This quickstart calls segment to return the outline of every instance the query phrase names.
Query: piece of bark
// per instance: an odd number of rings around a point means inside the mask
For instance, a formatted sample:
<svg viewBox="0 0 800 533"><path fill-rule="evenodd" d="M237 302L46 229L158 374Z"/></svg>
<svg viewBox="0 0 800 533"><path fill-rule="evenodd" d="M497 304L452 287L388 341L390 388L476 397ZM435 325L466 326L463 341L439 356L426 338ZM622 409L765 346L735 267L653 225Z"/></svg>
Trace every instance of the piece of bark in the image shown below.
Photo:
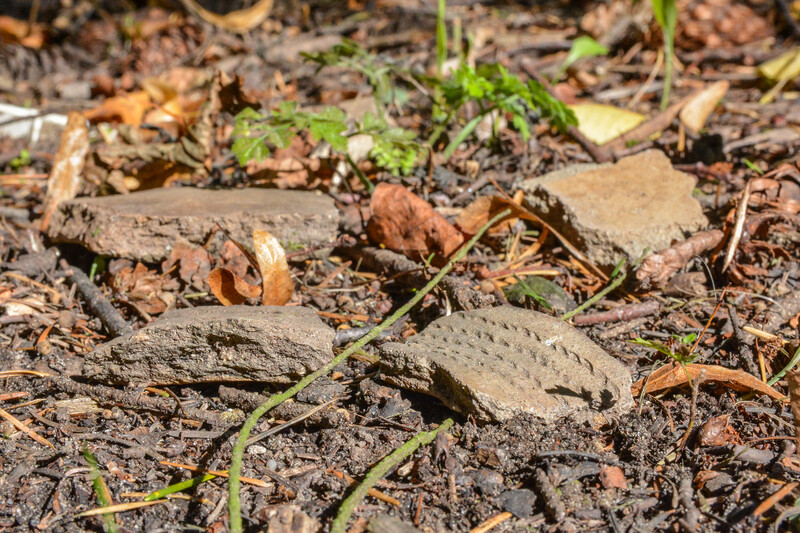
<svg viewBox="0 0 800 533"><path fill-rule="evenodd" d="M572 322L577 326L593 325L610 322L628 321L637 318L656 313L660 309L660 304L655 299L642 303L625 305L602 312L580 315L576 316Z"/></svg>
<svg viewBox="0 0 800 533"><path fill-rule="evenodd" d="M677 243L664 250L645 258L635 273L636 279L642 288L661 287L667 283L673 274L686 265L693 257L713 248L719 244L724 236L723 231L715 230L702 231L683 241Z"/></svg>

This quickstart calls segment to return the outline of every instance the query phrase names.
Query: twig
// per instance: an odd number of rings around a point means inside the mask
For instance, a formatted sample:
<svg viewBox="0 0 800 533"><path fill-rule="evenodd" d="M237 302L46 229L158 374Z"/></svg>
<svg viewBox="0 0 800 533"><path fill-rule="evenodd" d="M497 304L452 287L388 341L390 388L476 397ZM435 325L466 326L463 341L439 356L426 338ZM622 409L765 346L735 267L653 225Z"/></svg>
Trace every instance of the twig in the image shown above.
<svg viewBox="0 0 800 533"><path fill-rule="evenodd" d="M646 302L634 304L625 305L602 312L578 316L574 320L574 325L579 326L592 325L610 322L628 321L655 313L660 309L660 303L656 300L651 300Z"/></svg>
<svg viewBox="0 0 800 533"><path fill-rule="evenodd" d="M429 273L418 264L401 254L388 250L371 247L363 247L361 248L342 248L340 253L360 262L362 267L379 272L390 277L402 278L405 284L414 287L423 287L429 280ZM469 310L494 305L496 299L492 296L487 296L475 290L469 285L465 285L463 280L454 275L444 276L440 285L451 301L455 303L458 309Z"/></svg>
<svg viewBox="0 0 800 533"><path fill-rule="evenodd" d="M373 488L370 488L367 492L367 494L379 500L399 507L402 503L400 501ZM330 468L327 472L345 481L351 485L356 484L356 480L350 476L343 472L331 469Z"/></svg>
<svg viewBox="0 0 800 533"><path fill-rule="evenodd" d="M736 352L740 361L747 371L754 375L759 375L759 369L753 357L753 351L748 343L740 322L735 306L729 303L727 306L728 315L733 329L734 337L737 349Z"/></svg>
<svg viewBox="0 0 800 533"><path fill-rule="evenodd" d="M736 217L734 227L728 246L721 272L725 272L730 265L742 236L751 189L751 180L748 180L742 193L742 197L736 211Z"/></svg>
<svg viewBox="0 0 800 533"><path fill-rule="evenodd" d="M533 477L534 486L539 496L542 498L546 512L556 521L562 521L566 515L566 508L558 490L554 487L547 474L542 468L536 468Z"/></svg>
<svg viewBox="0 0 800 533"><path fill-rule="evenodd" d="M513 516L513 514L507 511L505 511L488 519L474 528L470 530L470 533L486 533L501 523L507 520Z"/></svg>
<svg viewBox="0 0 800 533"><path fill-rule="evenodd" d="M680 496L680 500L685 510L684 521L689 527L689 531L696 531L700 513L695 504L693 499L694 493L692 485L692 479L688 475L681 478L678 491Z"/></svg>
<svg viewBox="0 0 800 533"><path fill-rule="evenodd" d="M348 522L357 505L367 493L388 471L414 452L421 446L429 444L440 432L449 430L453 423L452 419L447 419L435 430L418 434L383 459L367 474L362 482L343 502L336 517L333 521L330 529L331 533L344 533Z"/></svg>
<svg viewBox="0 0 800 533"><path fill-rule="evenodd" d="M274 395L250 414L244 422L232 451L229 475L229 496L228 507L231 533L242 533L242 525L239 476L241 472L243 455L247 440L254 426L263 415L276 406L295 395L321 376L325 375L355 352L370 342L398 320L425 297L469 251L492 225L512 212L509 208L494 217L481 228L465 246L460 249L432 280L403 306L371 331L317 370L301 380L295 385L282 393Z"/></svg>
<svg viewBox="0 0 800 533"><path fill-rule="evenodd" d="M624 261L624 259L617 267L618 271L617 275L613 278L609 284L575 309L562 315L561 319L565 321L582 312L593 305L607 294L618 288L623 283L627 276L627 272L621 270L621 267Z"/></svg>
<svg viewBox="0 0 800 533"><path fill-rule="evenodd" d="M697 400L701 384L705 381L706 375L706 369L703 369L695 379L691 381L692 387L692 396L690 406L690 411L689 420L686 431L679 444L678 449L680 453L683 450L695 425Z"/></svg>
<svg viewBox="0 0 800 533"><path fill-rule="evenodd" d="M82 271L69 265L66 261L62 259L60 264L69 281L75 284L78 290L83 297L87 305L98 317L106 328L115 338L133 332L131 327L100 291Z"/></svg>
<svg viewBox="0 0 800 533"><path fill-rule="evenodd" d="M759 517L772 508L795 489L800 483L796 482L792 482L786 484L777 491L764 500L753 512L753 517Z"/></svg>
<svg viewBox="0 0 800 533"><path fill-rule="evenodd" d="M119 404L126 408L141 409L159 412L165 415L171 415L175 413L175 404L172 399L156 398L149 398L135 392L122 391L108 386L83 384L64 376L48 376L47 379L52 387L68 394L80 396L90 396L102 404ZM216 427L232 425L240 420L239 414L223 414L187 407L186 412L187 417L208 423Z"/></svg>

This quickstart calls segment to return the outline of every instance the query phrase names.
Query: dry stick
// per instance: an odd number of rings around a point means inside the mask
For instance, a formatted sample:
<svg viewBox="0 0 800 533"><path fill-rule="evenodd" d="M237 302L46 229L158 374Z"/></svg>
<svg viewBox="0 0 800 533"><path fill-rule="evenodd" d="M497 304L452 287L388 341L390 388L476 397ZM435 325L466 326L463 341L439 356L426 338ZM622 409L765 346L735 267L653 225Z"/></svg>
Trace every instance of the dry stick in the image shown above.
<svg viewBox="0 0 800 533"><path fill-rule="evenodd" d="M797 450L800 451L800 372L794 371L789 371L786 375L788 385L789 393L791 399L790 403L792 412L794 416L795 436L797 444Z"/></svg>
<svg viewBox="0 0 800 533"><path fill-rule="evenodd" d="M594 325L603 323L623 321L628 321L658 312L660 308L660 303L654 299L646 302L625 305L605 311L589 314L574 317L574 325L579 326Z"/></svg>
<svg viewBox="0 0 800 533"><path fill-rule="evenodd" d="M122 336L133 331L130 325L124 320L120 314L99 290L80 269L75 268L70 265L65 260L61 260L60 264L69 280L76 285L77 289L84 298L87 305L98 317L109 332L115 337Z"/></svg>
<svg viewBox="0 0 800 533"><path fill-rule="evenodd" d="M343 502L336 517L332 523L330 533L344 533L348 522L357 505L375 484L393 467L409 456L421 446L428 444L442 431L447 431L453 424L453 419L447 419L435 430L418 434L380 461L365 477L363 481Z"/></svg>
<svg viewBox="0 0 800 533"><path fill-rule="evenodd" d="M407 303L367 334L317 370L304 378L288 390L272 396L250 414L244 423L232 451L231 462L229 473L229 496L228 507L231 533L242 533L242 525L239 478L242 468L243 453L251 431L260 418L271 409L295 395L317 379L331 371L335 367L375 338L398 320L425 297L449 272L457 262L461 261L487 230L498 221L511 213L511 209L506 209L489 220L451 259L427 285L416 293Z"/></svg>

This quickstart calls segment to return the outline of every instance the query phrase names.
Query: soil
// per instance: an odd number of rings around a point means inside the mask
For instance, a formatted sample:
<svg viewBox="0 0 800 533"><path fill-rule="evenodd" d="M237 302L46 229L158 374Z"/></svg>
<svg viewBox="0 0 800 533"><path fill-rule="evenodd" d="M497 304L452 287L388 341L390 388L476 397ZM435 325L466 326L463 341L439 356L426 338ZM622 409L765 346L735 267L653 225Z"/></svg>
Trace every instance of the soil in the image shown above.
<svg viewBox="0 0 800 533"><path fill-rule="evenodd" d="M454 418L454 427L393 469L375 489L397 500L397 505L368 496L357 508L348 531L361 532L375 515L389 514L422 531L774 531L797 527L800 479L791 402L756 394L746 380L767 381L787 367L798 352L800 229L796 82L790 79L770 103L758 103L770 87L753 67L790 49L799 29L785 2L746 2L724 17L713 17L721 2L679 1L676 78L670 103L676 103L706 82L728 80L731 88L700 134L686 133L674 116L653 134L607 153L613 160L650 148L666 152L674 167L697 178L695 194L717 237L679 254L670 286L646 286L630 271L627 281L580 313L609 312L578 327L628 368L635 383L671 359L631 339L664 343L684 365L700 363L737 371L723 376L708 373L638 396L630 414L549 423L521 416L501 423L477 423L428 397L384 383L377 362L380 342L403 342L441 316L461 308L507 305L503 289L533 270L548 278L573 305L587 302L608 284L609 271L592 271L539 224L520 218L496 226L420 305L357 355L260 420L253 435L278 428L247 449L242 475L263 483L242 485L242 510L246 531L327 531L344 498L377 462L418 433ZM369 193L357 176L336 172L342 157L318 155L313 137L299 137L262 164L239 164L230 149L233 117L248 101L272 110L283 100L296 100L304 107L335 105L369 94L371 85L354 69L305 63L299 52L326 51L343 37L411 70L435 72L435 3L406 1L278 3L266 21L245 35L229 34L189 13L179 4L101 1L43 2L29 42L0 26L0 101L42 110L93 112L93 141L78 195L92 196L167 186L213 188L265 187L320 191L334 199L343 217L338 236L325 254L286 250L296 287L289 304L312 308L345 345L402 306L438 270L427 263L428 255L390 253L368 239ZM45 131L37 142L0 136L0 300L0 366L4 379L0 399L0 527L4 531L98 531L111 528L101 517L74 517L99 505L89 457L94 457L113 503L137 502L152 492L199 474L163 462L227 471L241 419L280 387L248 382L139 388L112 387L77 374L83 354L114 337L72 270L82 271L127 326L137 330L169 309L219 304L198 273L212 261L259 283L244 254L218 231L204 244L205 264L191 267L188 253L157 264L96 255L77 244L53 244L39 226L59 137ZM610 2L447 2L450 23L458 19L477 63L498 61L516 75L552 77L575 36L588 31L611 49L609 55L581 60L552 90L564 100L599 100L657 117L662 86L649 79L662 39L656 23L617 0ZM533 118L534 135L527 141L506 125L487 141L470 137L445 161L441 141L412 173L400 178L364 161L360 167L368 180L402 185L450 222L478 197L516 192L522 180L573 164L597 161L597 151ZM118 531L225 531L229 523L227 481L219 476L157 504L114 514ZM407 82L388 106L394 121L404 128L430 129L430 104ZM160 103L147 109L179 117L156 126L132 122L130 102L113 111L102 102L137 93ZM144 148L190 138L204 149L200 160L149 158ZM203 123L215 71L226 72L219 104ZM724 266L737 224L737 210L750 183L741 239ZM118 134L134 141L125 156L106 151ZM536 298L522 296L511 303L554 314ZM789 396L791 371L771 383L780 396ZM15 1L8 12L24 24L28 4ZM618 313L625 305L649 302L637 315ZM190 136L186 124L197 120L209 134ZM683 356L694 340L700 338L691 358ZM282 160L301 164L275 170ZM173 101L158 91L181 95Z"/></svg>

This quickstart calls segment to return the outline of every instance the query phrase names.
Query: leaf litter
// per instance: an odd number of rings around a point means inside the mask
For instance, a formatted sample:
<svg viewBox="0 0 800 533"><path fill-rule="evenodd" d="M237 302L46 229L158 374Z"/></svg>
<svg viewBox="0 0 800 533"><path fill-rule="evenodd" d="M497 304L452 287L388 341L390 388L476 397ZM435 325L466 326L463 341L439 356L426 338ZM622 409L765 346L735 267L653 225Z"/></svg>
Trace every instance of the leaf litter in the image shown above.
<svg viewBox="0 0 800 533"><path fill-rule="evenodd" d="M7 356L2 370L26 371L8 376L2 408L19 423L5 423L1 468L7 480L0 525L61 531L103 526L103 517L71 517L92 508L92 480L72 473L86 466L80 450L90 451L115 506L117 527L143 531L171 527L175 520L220 531L228 524L221 480L208 480L166 506L136 508L143 496L176 483L164 457L217 472L230 465L230 442L214 440L264 400L264 384L184 385L128 391L77 378L82 356L110 336L91 301L100 298L137 330L170 309L222 304L297 305L311 308L344 339L358 338L399 308L488 220L504 209L513 209L415 310L385 331L381 340L406 340L443 315L473 306L512 304L562 314L591 301L574 323L631 370L637 404L633 413L587 425L568 420L551 427L527 418L480 426L426 398L389 386L376 373L376 348L368 346L255 426L257 431L277 431L246 449L243 475L263 481L260 490L242 489L242 510L255 527L274 532L286 518L326 530L349 488L334 470L361 481L383 457L452 416L455 425L408 458L378 485L401 507L366 500L356 507L350 527L363 531L371 520L394 518L421 530L638 529L758 530L785 527L796 513L798 464L794 458L798 296L798 179L795 50L787 47L799 24L790 8L694 0L655 3L658 21L645 5L622 2L509 7L502 15L481 4L448 4L437 43L436 9L394 1L311 6L298 10L264 0L249 7L210 1L173 12L138 4L127 14L102 1L87 11L42 3L39 14L14 1L0 21L0 74L4 102L71 116L65 130L42 130L35 142L0 136L1 231L0 328ZM76 196L103 196L166 186L215 188L278 187L328 194L348 216L336 241L311 247L257 232L252 253L215 230L201 247L175 243L162 265L93 255L73 243L54 245L31 220L47 221L59 203ZM516 194L519 181L578 163L610 161L649 148L665 151L675 167L697 177L695 192L711 225L663 250L651 250L628 281L605 293L614 274L584 260L585 244L547 224ZM614 133L601 113L599 133L588 132L589 117L575 123L552 93L593 110L615 108L636 120ZM669 351L709 323L690 360L679 363L651 348ZM69 266L90 272L95 292L65 282L65 267L48 258L57 249ZM350 116L344 109L360 97L372 102L367 113ZM94 407L63 408L63 398L92 398ZM714 315L719 290L726 286L725 305ZM254 128L241 144L243 115ZM658 60L665 38L675 41Z"/></svg>

